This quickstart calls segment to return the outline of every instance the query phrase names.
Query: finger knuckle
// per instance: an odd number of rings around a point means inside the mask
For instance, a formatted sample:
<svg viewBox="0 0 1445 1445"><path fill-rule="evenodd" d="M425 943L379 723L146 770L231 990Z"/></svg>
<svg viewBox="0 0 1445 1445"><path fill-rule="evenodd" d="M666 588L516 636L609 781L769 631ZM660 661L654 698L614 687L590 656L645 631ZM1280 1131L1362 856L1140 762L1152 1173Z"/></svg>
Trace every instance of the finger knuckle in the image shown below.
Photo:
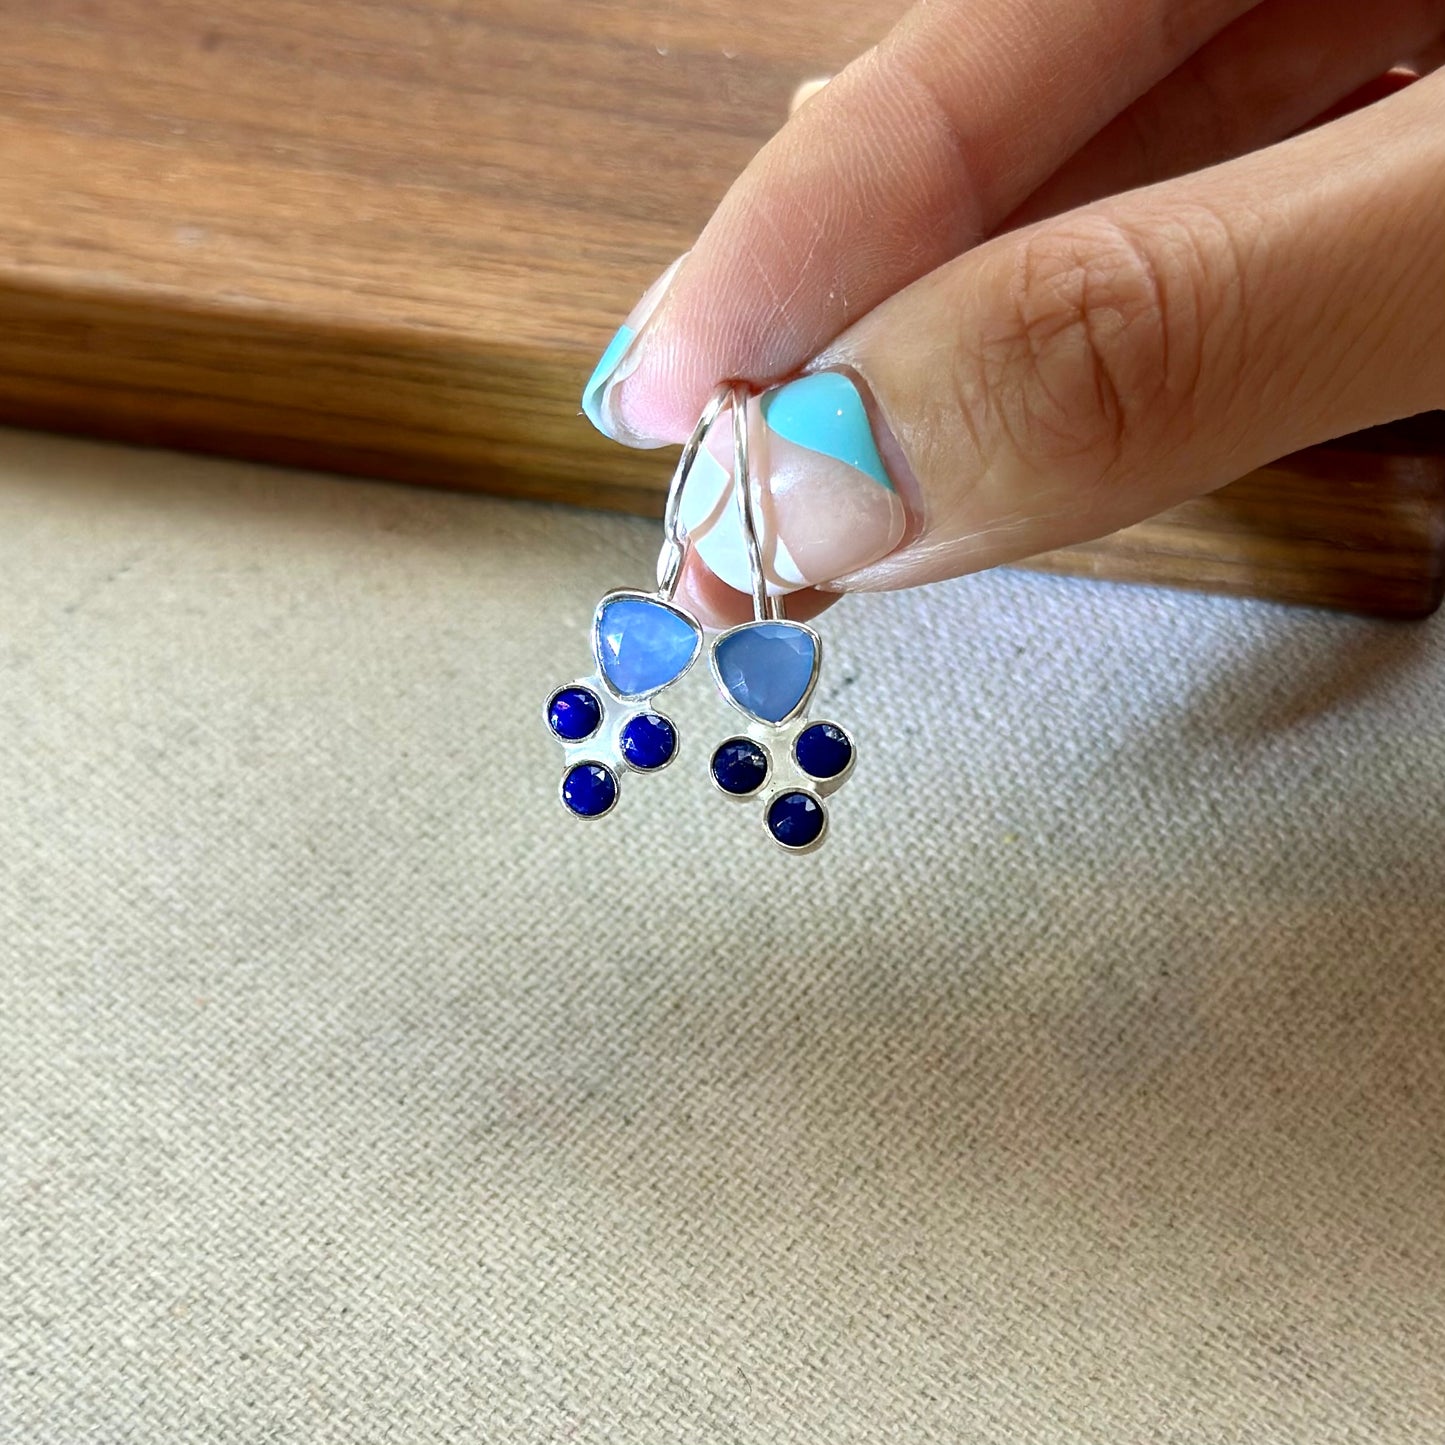
<svg viewBox="0 0 1445 1445"><path fill-rule="evenodd" d="M1047 226L1022 238L1013 261L1011 282L981 346L985 389L997 421L1016 453L1042 467L1068 463L1086 479L1102 479L1114 470L1129 449L1148 440L1173 419L1192 391L1201 343L1199 287L1192 247L1180 237L1157 232L1144 235L1107 218L1086 216Z"/></svg>

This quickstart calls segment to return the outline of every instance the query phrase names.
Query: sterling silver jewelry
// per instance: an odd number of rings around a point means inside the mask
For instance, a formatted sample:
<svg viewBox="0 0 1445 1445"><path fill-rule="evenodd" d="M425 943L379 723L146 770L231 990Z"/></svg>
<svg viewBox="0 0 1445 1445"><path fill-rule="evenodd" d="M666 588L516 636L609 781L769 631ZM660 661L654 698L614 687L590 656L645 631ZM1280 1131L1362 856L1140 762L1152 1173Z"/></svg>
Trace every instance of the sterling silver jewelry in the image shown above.
<svg viewBox="0 0 1445 1445"><path fill-rule="evenodd" d="M551 692L544 710L547 726L566 751L559 792L563 806L576 817L589 819L605 816L618 805L624 772L652 773L667 767L679 753L677 725L653 705L656 696L688 672L702 649L702 629L696 620L674 601L689 543L679 507L683 488L707 434L731 396L731 387L719 386L710 399L685 446L670 484L664 512L664 541L658 564L659 587L653 592L624 588L607 593L598 603L591 628L591 648L596 671Z"/></svg>
<svg viewBox="0 0 1445 1445"><path fill-rule="evenodd" d="M789 852L808 853L822 846L829 822L824 802L851 774L857 754L851 736L834 722L809 720L804 714L819 679L823 641L811 627L786 620L783 598L769 595L750 458L747 390L736 384L730 388L734 445L733 483L739 521L748 556L754 619L722 633L712 644L710 659L714 679L723 697L749 720L744 731L726 739L713 750L709 769L715 786L732 799L761 801L766 830L775 843Z"/></svg>

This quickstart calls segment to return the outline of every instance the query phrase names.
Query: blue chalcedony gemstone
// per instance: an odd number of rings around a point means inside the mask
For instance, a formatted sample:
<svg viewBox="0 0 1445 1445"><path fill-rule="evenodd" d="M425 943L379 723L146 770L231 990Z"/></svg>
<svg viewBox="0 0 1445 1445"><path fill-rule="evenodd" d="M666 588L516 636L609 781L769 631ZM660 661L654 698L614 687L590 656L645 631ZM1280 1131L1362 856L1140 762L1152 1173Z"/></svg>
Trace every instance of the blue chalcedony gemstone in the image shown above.
<svg viewBox="0 0 1445 1445"><path fill-rule="evenodd" d="M560 689L551 699L548 708L548 723L553 733L565 742L578 742L590 737L600 725L602 714L600 700L589 690L578 686Z"/></svg>
<svg viewBox="0 0 1445 1445"><path fill-rule="evenodd" d="M574 766L565 774L562 787L562 796L565 806L576 815L589 818L605 814L615 804L618 792L616 779L606 767L596 763L582 763Z"/></svg>
<svg viewBox="0 0 1445 1445"><path fill-rule="evenodd" d="M817 799L806 793L797 791L780 794L767 809L767 825L773 837L781 844L790 848L803 848L816 841L823 831L825 816L822 806Z"/></svg>
<svg viewBox="0 0 1445 1445"><path fill-rule="evenodd" d="M736 796L745 796L757 791L765 782L768 772L768 757L758 744L747 738L733 738L722 743L714 752L711 762L711 770L714 778L723 791Z"/></svg>
<svg viewBox="0 0 1445 1445"><path fill-rule="evenodd" d="M621 751L626 761L638 770L651 770L659 768L671 761L677 749L677 733L671 721L657 713L645 712L634 715L624 723L620 736Z"/></svg>
<svg viewBox="0 0 1445 1445"><path fill-rule="evenodd" d="M675 681L693 661L702 642L699 628L680 611L656 599L631 596L605 597L599 606L596 628L597 661L604 677L619 697L645 697Z"/></svg>
<svg viewBox="0 0 1445 1445"><path fill-rule="evenodd" d="M714 646L714 665L720 683L730 698L749 715L763 722L778 723L795 713L806 701L813 687L817 660L817 644L814 635L800 625L786 622L757 622L739 627L721 637Z"/></svg>
<svg viewBox="0 0 1445 1445"><path fill-rule="evenodd" d="M853 757L853 747L846 733L834 724L822 722L810 725L798 737L794 746L795 758L804 772L817 779L832 779L845 771Z"/></svg>

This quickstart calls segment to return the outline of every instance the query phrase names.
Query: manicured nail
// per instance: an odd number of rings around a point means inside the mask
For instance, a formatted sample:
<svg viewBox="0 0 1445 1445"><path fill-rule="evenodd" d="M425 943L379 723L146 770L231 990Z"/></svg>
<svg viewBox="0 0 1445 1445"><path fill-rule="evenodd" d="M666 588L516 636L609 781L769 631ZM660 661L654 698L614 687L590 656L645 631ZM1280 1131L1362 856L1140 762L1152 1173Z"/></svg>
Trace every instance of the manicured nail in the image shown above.
<svg viewBox="0 0 1445 1445"><path fill-rule="evenodd" d="M608 344L583 390L582 407L584 413L596 428L612 439L634 446L654 447L665 444L652 439L638 437L622 420L615 405L617 387L635 370L640 358L639 337L661 302L676 271L686 257L686 253L671 264L646 291Z"/></svg>
<svg viewBox="0 0 1445 1445"><path fill-rule="evenodd" d="M789 112L790 116L794 114L830 84L830 77L823 77L805 81L798 86L791 97L789 105Z"/></svg>
<svg viewBox="0 0 1445 1445"><path fill-rule="evenodd" d="M882 459L864 399L856 383L842 372L819 372L772 389L750 403L751 464L761 510L764 567L771 592L784 593L832 581L880 559L900 544L907 527L907 514ZM701 560L725 583L743 592L751 591L750 570L730 480L732 457L731 423L724 416L714 428L684 490L681 513Z"/></svg>

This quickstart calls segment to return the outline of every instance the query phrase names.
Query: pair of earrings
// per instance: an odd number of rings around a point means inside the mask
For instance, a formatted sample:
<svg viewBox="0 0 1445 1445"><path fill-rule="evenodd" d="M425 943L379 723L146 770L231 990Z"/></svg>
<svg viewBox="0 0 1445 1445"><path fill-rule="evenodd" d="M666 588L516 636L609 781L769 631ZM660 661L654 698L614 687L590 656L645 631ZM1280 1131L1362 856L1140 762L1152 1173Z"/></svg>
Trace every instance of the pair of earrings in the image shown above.
<svg viewBox="0 0 1445 1445"><path fill-rule="evenodd" d="M657 773L677 758L680 740L676 724L655 706L656 697L690 671L703 649L703 628L674 599L690 542L681 518L681 493L707 435L725 406L731 406L734 447L732 479L739 522L749 561L754 619L720 634L710 646L711 672L723 698L748 720L744 729L717 744L708 765L714 786L727 798L760 802L767 834L786 851L806 853L822 845L828 826L824 800L846 780L856 759L852 738L837 724L804 717L821 669L822 642L815 630L786 618L782 600L768 593L750 463L746 388L725 383L713 393L683 451L668 491L656 592L621 589L606 594L597 605L590 636L596 672L552 692L545 708L547 726L566 751L559 795L566 810L581 818L603 817L617 805L624 772Z"/></svg>

